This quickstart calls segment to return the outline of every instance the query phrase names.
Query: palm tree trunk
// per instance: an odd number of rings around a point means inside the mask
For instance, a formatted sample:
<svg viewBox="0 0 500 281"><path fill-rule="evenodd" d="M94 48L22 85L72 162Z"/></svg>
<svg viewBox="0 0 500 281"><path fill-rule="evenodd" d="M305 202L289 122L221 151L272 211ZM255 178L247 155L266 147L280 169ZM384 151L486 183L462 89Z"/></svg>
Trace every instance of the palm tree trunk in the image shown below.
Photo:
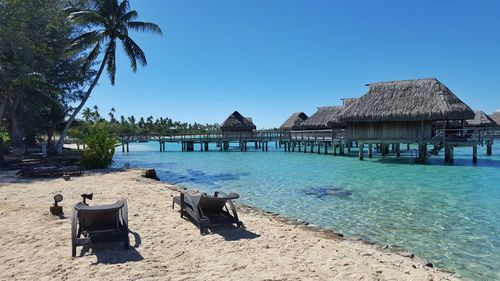
<svg viewBox="0 0 500 281"><path fill-rule="evenodd" d="M108 53L107 51L101 63L101 65L98 71L94 80L89 87L89 88L85 94L79 105L74 111L71 115L66 124L63 130L56 146L57 152L57 154L62 154L63 152L64 139L66 138L68 131L71 126L77 115L83 107L90 96L99 79L102 74L106 64L108 57Z"/></svg>
<svg viewBox="0 0 500 281"><path fill-rule="evenodd" d="M9 133L10 139L10 146L20 153L25 151L24 150L25 146L23 138L24 136L23 128L19 119L18 120L18 116L14 113L14 114L7 116L6 121L7 119L7 129Z"/></svg>
<svg viewBox="0 0 500 281"><path fill-rule="evenodd" d="M0 123L3 118L3 114L6 106L6 102L4 101L3 100L0 104Z"/></svg>

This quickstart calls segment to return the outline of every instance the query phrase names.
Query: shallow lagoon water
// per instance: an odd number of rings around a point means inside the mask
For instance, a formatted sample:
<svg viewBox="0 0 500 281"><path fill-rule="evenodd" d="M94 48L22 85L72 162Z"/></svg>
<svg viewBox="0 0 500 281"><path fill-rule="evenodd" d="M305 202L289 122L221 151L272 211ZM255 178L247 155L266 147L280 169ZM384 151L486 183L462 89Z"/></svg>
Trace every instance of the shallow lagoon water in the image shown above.
<svg viewBox="0 0 500 281"><path fill-rule="evenodd" d="M241 196L240 202L337 231L347 236L358 236L366 240L407 250L432 262L435 266L456 271L461 275L476 280L500 280L500 145L495 145L492 157L486 156L484 147L479 148L478 165L471 164L472 148L455 149L455 165L443 165L442 153L425 164L413 164L408 152L403 151L403 158L387 157L382 159L378 154L372 159L358 160L355 152L348 156L339 156L292 152L285 153L280 149L269 147L269 152L254 150L240 152L235 148L228 152L219 152L215 146L210 146L211 152L180 152L180 145L167 144L167 152L159 152L159 143L138 143L130 145L130 153L124 153L117 150L114 159L118 168L128 162L133 167L154 167L161 180L210 192L217 190L238 192Z"/></svg>

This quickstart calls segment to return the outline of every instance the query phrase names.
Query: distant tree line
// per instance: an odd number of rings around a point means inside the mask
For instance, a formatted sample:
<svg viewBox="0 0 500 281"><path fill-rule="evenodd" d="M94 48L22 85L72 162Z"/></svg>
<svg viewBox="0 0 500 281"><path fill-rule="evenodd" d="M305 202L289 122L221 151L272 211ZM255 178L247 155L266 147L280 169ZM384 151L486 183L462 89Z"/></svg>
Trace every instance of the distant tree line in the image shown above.
<svg viewBox="0 0 500 281"><path fill-rule="evenodd" d="M92 107L94 108L86 108L82 110L82 119L73 131L77 131L81 128L98 122L108 124L111 131L116 135L139 134L145 135L154 134L168 134L191 133L206 133L219 131L219 124L207 124L191 123L175 121L167 117L153 118L152 116L146 117L140 117L130 116L126 117L122 115L119 117L116 116L116 112L114 108L112 108L106 117L101 115L97 106Z"/></svg>

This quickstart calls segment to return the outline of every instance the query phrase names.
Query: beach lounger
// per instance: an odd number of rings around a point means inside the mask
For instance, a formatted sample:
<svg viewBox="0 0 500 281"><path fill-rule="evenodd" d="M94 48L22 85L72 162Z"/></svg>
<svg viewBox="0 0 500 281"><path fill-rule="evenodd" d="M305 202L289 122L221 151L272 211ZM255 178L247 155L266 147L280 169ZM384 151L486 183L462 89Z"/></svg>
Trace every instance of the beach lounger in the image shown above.
<svg viewBox="0 0 500 281"><path fill-rule="evenodd" d="M181 218L185 215L189 216L197 225L202 235L206 227L223 224L227 224L231 225L236 224L237 227L241 227L242 225L238 218L237 212L232 200L239 198L239 195L235 193L226 194L217 190L212 197L199 191L190 190L180 191L180 196L173 197L172 209L176 203L181 208L180 212Z"/></svg>
<svg viewBox="0 0 500 281"><path fill-rule="evenodd" d="M63 175L78 176L83 174L84 170L81 166L65 166L52 165L48 166L41 166L21 169L16 175L27 178L34 177L59 177Z"/></svg>
<svg viewBox="0 0 500 281"><path fill-rule="evenodd" d="M120 200L111 205L88 206L80 202L74 206L72 218L72 256L76 257L76 247L87 245L93 242L101 242L115 240L120 240L124 242L125 249L129 249L128 210L126 200Z"/></svg>

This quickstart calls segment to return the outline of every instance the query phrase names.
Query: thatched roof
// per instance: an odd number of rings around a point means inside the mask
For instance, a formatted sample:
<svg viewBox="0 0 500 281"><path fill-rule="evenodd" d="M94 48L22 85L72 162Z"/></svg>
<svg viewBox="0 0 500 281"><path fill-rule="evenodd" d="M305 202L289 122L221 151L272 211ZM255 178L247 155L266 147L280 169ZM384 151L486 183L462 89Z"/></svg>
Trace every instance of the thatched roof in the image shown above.
<svg viewBox="0 0 500 281"><path fill-rule="evenodd" d="M471 108L464 103L456 96L443 84L435 78L423 79L395 81L368 84L369 88L368 92L357 100L348 105L342 113L340 118L345 121L356 122L385 121L407 121L430 120L462 120L473 119L475 115Z"/></svg>
<svg viewBox="0 0 500 281"><path fill-rule="evenodd" d="M343 106L348 106L357 100L359 99L357 98L344 98L342 99L343 103Z"/></svg>
<svg viewBox="0 0 500 281"><path fill-rule="evenodd" d="M280 127L281 130L295 130L300 128L300 126L308 117L305 113L301 112L296 112L291 115Z"/></svg>
<svg viewBox="0 0 500 281"><path fill-rule="evenodd" d="M339 115L342 111L344 106L326 106L324 107L319 107L317 112L312 115L306 120L304 121L300 127L300 129L312 130L323 129L328 129L336 127L341 127L346 125L342 123L337 119Z"/></svg>
<svg viewBox="0 0 500 281"><path fill-rule="evenodd" d="M478 127L490 127L497 126L497 123L491 118L481 110L477 110L476 112L475 110L475 117L474 119L466 120L466 122L467 126Z"/></svg>
<svg viewBox="0 0 500 281"><path fill-rule="evenodd" d="M489 117L495 121L498 127L499 125L500 127L500 111L496 111L498 112L495 112L489 115Z"/></svg>
<svg viewBox="0 0 500 281"><path fill-rule="evenodd" d="M252 131L257 128L256 127L251 120L251 118L246 118L242 116L239 112L235 111L223 122L223 123L220 128L222 132L243 132Z"/></svg>

